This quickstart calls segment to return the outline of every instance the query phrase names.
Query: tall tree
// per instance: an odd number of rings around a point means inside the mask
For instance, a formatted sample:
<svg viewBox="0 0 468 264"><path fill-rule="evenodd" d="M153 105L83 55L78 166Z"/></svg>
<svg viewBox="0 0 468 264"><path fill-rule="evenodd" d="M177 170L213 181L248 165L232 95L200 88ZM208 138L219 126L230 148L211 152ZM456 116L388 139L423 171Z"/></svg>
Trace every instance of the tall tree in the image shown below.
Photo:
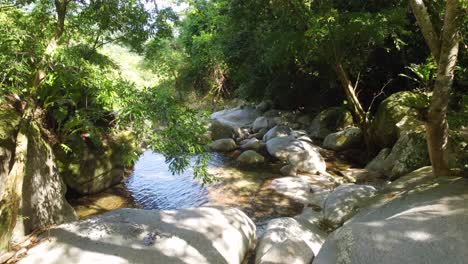
<svg viewBox="0 0 468 264"><path fill-rule="evenodd" d="M431 20L431 17L423 0L410 0L411 6L419 26L433 57L437 64L438 68L430 107L426 124L428 149L433 169L434 176L446 176L450 174L448 147L448 133L447 110L450 92L454 78L454 71L457 60L459 48L461 20L462 18L462 5L461 0L447 0L445 7L445 15L442 28L440 33L437 32Z"/></svg>

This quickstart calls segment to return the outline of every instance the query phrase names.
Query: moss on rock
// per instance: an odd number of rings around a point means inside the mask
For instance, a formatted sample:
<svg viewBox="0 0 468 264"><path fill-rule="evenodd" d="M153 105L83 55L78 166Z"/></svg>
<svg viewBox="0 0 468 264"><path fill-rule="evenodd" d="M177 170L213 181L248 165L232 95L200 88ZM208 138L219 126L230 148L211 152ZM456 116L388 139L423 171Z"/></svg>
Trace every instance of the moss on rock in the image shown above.
<svg viewBox="0 0 468 264"><path fill-rule="evenodd" d="M383 148L392 146L397 141L399 137L407 131L424 131L423 123L419 118L420 109L428 108L429 102L429 97L424 94L406 91L393 94L383 101L379 106L374 119L370 127L370 131L371 137L374 143Z"/></svg>
<svg viewBox="0 0 468 264"><path fill-rule="evenodd" d="M64 179L68 187L80 194L92 194L97 193L118 183L122 180L125 174L125 170L131 166L138 156L140 150L131 134L132 133L122 132L102 139L101 144L96 144L86 139L76 136L70 138L64 143L72 150L67 153L63 148L57 147L56 150L60 173Z"/></svg>

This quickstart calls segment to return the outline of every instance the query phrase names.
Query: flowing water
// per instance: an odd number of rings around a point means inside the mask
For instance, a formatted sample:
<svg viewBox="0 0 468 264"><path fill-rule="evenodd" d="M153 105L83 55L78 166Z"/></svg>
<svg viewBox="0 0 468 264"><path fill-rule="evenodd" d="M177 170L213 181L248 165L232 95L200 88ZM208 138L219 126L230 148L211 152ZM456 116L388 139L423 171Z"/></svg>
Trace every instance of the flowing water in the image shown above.
<svg viewBox="0 0 468 264"><path fill-rule="evenodd" d="M286 196L276 192L270 188L271 181L276 178L283 177L278 172L282 165L271 161L263 165L248 168L239 167L234 158L240 154L235 152L224 154L213 153L209 165L209 173L215 176L219 181L208 186L202 186L198 180L193 179L193 170L189 169L180 175L173 175L161 154L145 151L135 165L132 173L123 183L96 195L81 197L70 201L81 218L108 211L126 207L134 207L146 209L170 210L209 205L219 205L239 208L256 221L268 218L275 217L296 215L302 211L303 205ZM327 164L328 168L342 169L350 166L335 159L334 155L329 155Z"/></svg>
<svg viewBox="0 0 468 264"><path fill-rule="evenodd" d="M170 172L168 164L165 163L165 159L163 155L149 151L145 151L135 165L133 174L126 180L125 185L139 207L146 209L159 209L163 210L170 209L177 209L193 207L198 207L208 202L208 192L207 188L202 186L199 181L192 178L193 174L193 170L189 169L178 175L174 175Z"/></svg>

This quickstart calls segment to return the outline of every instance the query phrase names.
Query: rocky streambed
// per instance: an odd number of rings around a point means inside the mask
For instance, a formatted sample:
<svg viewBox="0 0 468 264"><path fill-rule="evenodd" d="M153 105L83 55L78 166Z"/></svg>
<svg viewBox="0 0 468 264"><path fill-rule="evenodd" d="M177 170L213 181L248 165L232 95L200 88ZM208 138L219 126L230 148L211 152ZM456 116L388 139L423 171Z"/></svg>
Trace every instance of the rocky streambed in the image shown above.
<svg viewBox="0 0 468 264"><path fill-rule="evenodd" d="M119 263L147 263L156 257L166 263L377 263L465 263L468 245L466 234L468 191L466 178L458 177L432 179L430 167L417 169L429 163L425 146L412 136L417 129L399 125L408 118L404 115L390 113L377 115L380 119L371 129L372 134L393 131L394 140L381 146L383 150L369 163L362 155L362 136L358 128L354 127L349 112L342 108L327 109L312 117L299 113L274 110L266 102L254 107L241 107L213 113L210 130L213 142L210 146L214 158L209 171L218 176L220 182L203 188L188 175L166 177L167 170L157 165L154 169L156 173L137 171L125 183L137 206L149 209L178 209L174 210L152 210L128 209L116 210L51 229L51 239L32 249L21 263L54 263L42 257L48 252L61 257L62 263L89 263L93 261ZM391 112L400 109L393 104L384 102L378 111ZM416 126L420 124L416 119L410 123ZM405 106L405 113L411 110L411 106ZM398 99L394 103L405 103ZM168 186L157 186L165 182Z"/></svg>

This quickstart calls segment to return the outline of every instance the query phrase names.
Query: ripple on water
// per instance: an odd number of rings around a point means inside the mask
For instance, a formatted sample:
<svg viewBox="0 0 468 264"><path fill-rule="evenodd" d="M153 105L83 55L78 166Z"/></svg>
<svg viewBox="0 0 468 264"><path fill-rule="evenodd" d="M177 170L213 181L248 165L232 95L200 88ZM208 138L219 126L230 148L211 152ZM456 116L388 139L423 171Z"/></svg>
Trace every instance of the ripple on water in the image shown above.
<svg viewBox="0 0 468 264"><path fill-rule="evenodd" d="M179 175L173 175L170 171L163 155L149 151L144 152L135 165L134 171L130 177L126 180L125 184L128 190L132 195L138 205L145 209L160 209L165 210L187 208L200 206L208 202L208 192L207 188L202 186L197 180L193 179L193 170L189 169Z"/></svg>

